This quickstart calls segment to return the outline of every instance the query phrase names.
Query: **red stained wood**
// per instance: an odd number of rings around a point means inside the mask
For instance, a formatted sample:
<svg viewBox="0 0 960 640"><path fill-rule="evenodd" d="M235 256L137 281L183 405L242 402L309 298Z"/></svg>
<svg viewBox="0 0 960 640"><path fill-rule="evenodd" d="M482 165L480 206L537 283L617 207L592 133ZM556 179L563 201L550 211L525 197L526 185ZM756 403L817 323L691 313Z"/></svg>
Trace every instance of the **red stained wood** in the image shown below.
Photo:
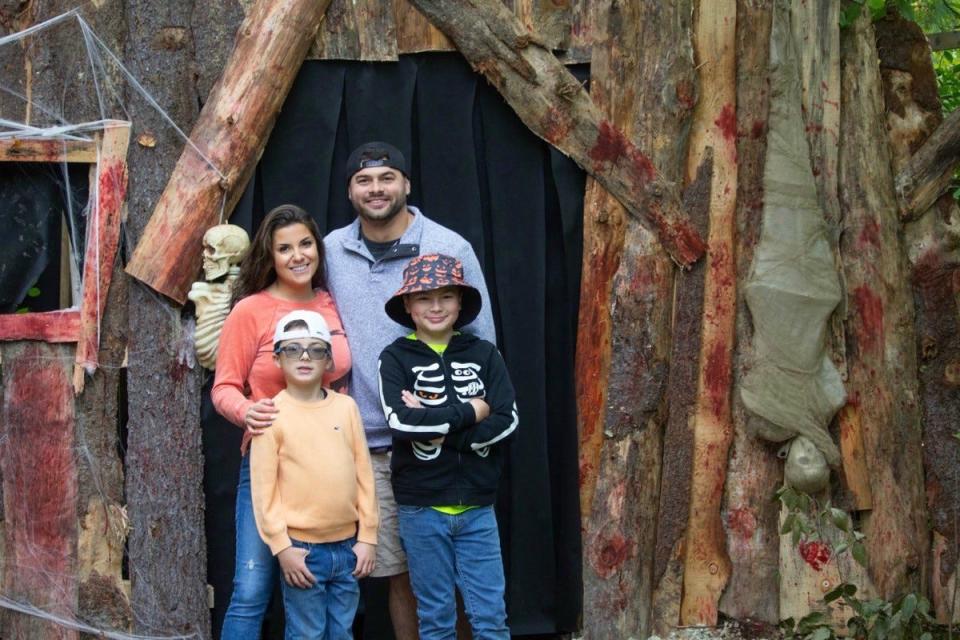
<svg viewBox="0 0 960 640"><path fill-rule="evenodd" d="M37 342L24 342L2 347L4 396L1 429L4 446L0 450L0 472L3 486L5 543L3 592L6 597L31 604L57 615L71 617L76 615L78 590L76 572L77 473L74 458L74 413L73 396L65 364L70 361L70 349ZM10 613L4 617L3 638L75 639L79 634L38 618Z"/></svg>
<svg viewBox="0 0 960 640"><path fill-rule="evenodd" d="M956 583L956 562L957 519L960 512L960 488L955 480L960 444L955 437L960 405L960 251L953 242L950 230L960 218L960 209L948 194L917 214L915 220L904 225L905 246L918 248L907 252L910 263L910 279L915 307L919 359L920 401L923 408L923 456L927 505L934 536L931 582L932 599L938 618L945 623L958 614L952 600ZM884 103L894 170L901 170L928 143L943 120L927 39L918 26L892 15L875 25L884 87Z"/></svg>
<svg viewBox="0 0 960 640"><path fill-rule="evenodd" d="M97 141L58 140L50 139L19 139L15 138L0 140L0 161L27 162L61 162L65 161L73 163L97 163Z"/></svg>
<svg viewBox="0 0 960 640"><path fill-rule="evenodd" d="M864 399L858 406L866 462L872 493L872 509L864 518L870 577L882 597L919 589L929 546L923 482L917 351L909 277L901 250L889 144L885 130L881 80L874 31L868 15L862 16L841 34L843 112L841 116L840 199L845 229L840 246L848 299L846 324L849 397ZM864 229L876 225L880 244L861 241Z"/></svg>
<svg viewBox="0 0 960 640"><path fill-rule="evenodd" d="M183 304L188 290L200 267L202 236L208 228L218 222L222 204L229 213L239 198L273 127L276 118L311 43L330 0L264 0L255 4L239 29L235 46L219 80L211 92L191 133L191 139L219 168L223 178L189 147L185 148L126 269L128 273L157 291Z"/></svg>
<svg viewBox="0 0 960 640"><path fill-rule="evenodd" d="M589 178L584 213L584 261L577 354L580 420L581 512L583 516L584 562L584 634L590 638L648 637L652 624L652 561L656 535L656 512L660 498L661 459L666 411L665 383L668 367L674 265L655 237L595 180ZM629 154L628 137L653 150L650 160L635 156L637 176L648 180L656 163L677 183L683 175L682 152L675 147L691 111L670 87L691 85L693 64L689 30L690 4L686 1L671 3L618 3L602 0L593 15L601 44L593 49L591 97L604 112L603 143L594 149L592 161L604 166ZM551 136L562 137L570 130L569 116L557 109ZM648 83L664 87L664 91L644 91Z"/></svg>
<svg viewBox="0 0 960 640"><path fill-rule="evenodd" d="M76 310L63 310L59 311L19 314L8 314L0 315L0 341L37 340L52 343L77 342L80 336L80 312Z"/></svg>
<svg viewBox="0 0 960 640"><path fill-rule="evenodd" d="M730 575L730 561L726 548L721 512L729 449L733 439L733 428L730 408L736 301L734 253L737 176L736 119L735 107L736 93L736 0L709 0L700 3L694 34L694 40L701 87L701 98L694 113L687 170L691 177L712 152L712 174L709 189L709 225L707 265L704 281L700 344L697 355L697 391L693 416L693 450L690 504L685 547L683 593L679 621L684 625L717 625L718 603Z"/></svg>
<svg viewBox="0 0 960 640"><path fill-rule="evenodd" d="M99 164L94 174L96 178L95 201L91 211L86 244L83 279L83 293L80 310L81 332L76 355L77 370L74 379L75 388L78 393L83 389L83 371L91 375L98 364L98 353L102 323L119 243L121 221L124 216L127 185L126 153L130 134L129 124L107 128L103 134Z"/></svg>

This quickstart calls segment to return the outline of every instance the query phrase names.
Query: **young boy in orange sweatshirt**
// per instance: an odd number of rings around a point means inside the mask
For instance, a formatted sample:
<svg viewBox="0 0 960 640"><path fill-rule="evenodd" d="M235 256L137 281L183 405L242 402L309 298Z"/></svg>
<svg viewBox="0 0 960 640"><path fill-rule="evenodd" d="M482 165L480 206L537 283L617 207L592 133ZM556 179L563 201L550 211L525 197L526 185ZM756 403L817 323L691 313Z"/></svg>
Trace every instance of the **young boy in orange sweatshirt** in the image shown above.
<svg viewBox="0 0 960 640"><path fill-rule="evenodd" d="M251 441L251 490L255 517L260 536L278 559L284 579L282 585L288 639L333 639L352 638L352 625L359 598L357 579L367 576L374 568L378 523L378 509L369 454L357 406L351 398L322 387L321 378L331 365L330 332L321 314L298 309L282 317L274 334L274 361L284 374L287 388L274 397L277 413L273 425Z"/></svg>

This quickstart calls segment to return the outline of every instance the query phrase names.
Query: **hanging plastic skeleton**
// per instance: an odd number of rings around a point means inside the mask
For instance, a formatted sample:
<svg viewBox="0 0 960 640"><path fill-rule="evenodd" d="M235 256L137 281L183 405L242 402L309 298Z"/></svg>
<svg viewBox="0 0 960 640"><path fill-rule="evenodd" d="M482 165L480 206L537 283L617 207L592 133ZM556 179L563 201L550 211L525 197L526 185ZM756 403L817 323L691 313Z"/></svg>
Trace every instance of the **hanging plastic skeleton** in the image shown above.
<svg viewBox="0 0 960 640"><path fill-rule="evenodd" d="M203 237L203 266L205 281L194 282L188 295L189 299L194 302L196 309L195 347L199 362L206 368L211 370L215 369L220 333L229 310L233 284L239 275L239 264L247 252L250 242L245 230L235 225L221 224L210 228Z"/></svg>

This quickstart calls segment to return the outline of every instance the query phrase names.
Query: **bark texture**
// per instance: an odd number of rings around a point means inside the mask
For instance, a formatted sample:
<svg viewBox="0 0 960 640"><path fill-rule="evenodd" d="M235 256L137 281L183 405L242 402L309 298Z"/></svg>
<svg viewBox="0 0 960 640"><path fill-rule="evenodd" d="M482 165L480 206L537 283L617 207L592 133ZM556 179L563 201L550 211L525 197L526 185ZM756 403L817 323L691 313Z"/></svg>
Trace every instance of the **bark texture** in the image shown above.
<svg viewBox="0 0 960 640"><path fill-rule="evenodd" d="M777 505L770 498L782 475L782 468L773 448L747 431L747 416L737 386L749 363L749 347L753 331L743 291L738 286L737 299L732 416L734 433L723 503L727 547L731 563L731 576L720 602L721 613L737 619L751 618L770 623L778 622L778 566L777 535L779 530ZM737 8L737 105L751 105L737 110L737 144L738 170L735 257L738 283L747 280L760 230L764 196L763 177L767 144L767 118L770 99L768 73L772 0L739 0Z"/></svg>
<svg viewBox="0 0 960 640"><path fill-rule="evenodd" d="M239 29L232 54L190 134L193 142L218 168L213 168L190 147L185 147L127 267L127 272L160 293L182 304L200 265L203 233L220 220L221 212L231 212L247 183L330 0L275 0L256 3Z"/></svg>
<svg viewBox="0 0 960 640"><path fill-rule="evenodd" d="M659 174L648 154L603 117L582 86L544 46L517 19L499 0L477 0L468 6L451 0L412 0L413 4L450 37L475 70L484 75L533 132L569 156L596 179L651 230L678 264L688 266L700 258L706 248L704 242L681 213L678 189Z"/></svg>
<svg viewBox="0 0 960 640"><path fill-rule="evenodd" d="M594 180L589 179L585 201L584 252L580 314L581 338L578 342L577 373L581 436L580 447L581 499L585 540L584 577L584 630L589 638L646 637L649 633L656 523L653 517L659 502L662 439L666 410L664 393L669 354L673 264L653 236ZM682 176L688 123L695 94L690 29L692 9L688 2L664 4L604 1L596 5L591 95L612 122L651 150L652 160L678 183Z"/></svg>
<svg viewBox="0 0 960 640"><path fill-rule="evenodd" d="M947 189L951 183L954 173L960 162L960 110L954 110L929 137L922 147L917 150L896 176L895 183L902 218L906 220L914 219L928 209Z"/></svg>
<svg viewBox="0 0 960 640"><path fill-rule="evenodd" d="M913 306L908 283L908 270L899 244L897 211L889 146L883 124L882 90L874 33L867 11L841 35L842 77L842 102L839 194L845 232L841 240L841 253L846 281L847 315L848 410L856 412L863 427L863 441L873 500L872 510L864 521L871 576L882 597L917 589L923 584L928 547L920 445L921 430Z"/></svg>
<svg viewBox="0 0 960 640"><path fill-rule="evenodd" d="M960 413L960 276L960 210L948 194L940 198L903 229L916 315L917 346L919 357L920 399L924 417L923 452L927 502L934 534L934 545L931 591L939 619L945 622L957 614L953 601L956 597L957 519L960 514L960 444L954 436L957 417ZM889 17L875 24L882 76L886 119L894 170L901 170L932 138L943 120L927 39L917 25L897 17Z"/></svg>

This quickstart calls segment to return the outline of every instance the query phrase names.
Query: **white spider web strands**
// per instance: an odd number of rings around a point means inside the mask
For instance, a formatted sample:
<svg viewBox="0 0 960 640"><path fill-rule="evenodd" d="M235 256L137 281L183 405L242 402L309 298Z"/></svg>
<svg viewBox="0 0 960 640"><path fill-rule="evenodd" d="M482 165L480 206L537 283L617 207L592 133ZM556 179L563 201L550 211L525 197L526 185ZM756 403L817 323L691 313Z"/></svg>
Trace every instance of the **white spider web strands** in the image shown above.
<svg viewBox="0 0 960 640"><path fill-rule="evenodd" d="M0 140L19 139L62 140L65 159L68 141L93 141L94 133L118 122L109 116L109 109L119 107L129 121L126 105L108 70L116 70L144 101L149 104L190 148L202 158L221 179L225 175L187 135L93 30L76 8L19 32L0 37L0 47L22 42L26 38L33 38L32 45L36 46L41 33L52 28L63 28L75 20L81 32L86 56L73 62L90 70L90 78L85 80L95 93L99 119L71 123L54 108L42 104L35 97L23 94L0 81L0 90L28 104L47 124L21 122L0 118ZM94 500L103 511L110 530L123 530L127 525L126 517L117 501L120 497L111 497L109 470L100 468L98 436L87 432L87 422L77 415L74 447L75 459L84 461L87 479L93 492ZM137 635L86 620L36 605L45 603L25 602L0 592L0 608L50 622L58 626L99 637L121 640L185 640L203 637L199 632L186 635ZM74 202L66 160L61 162L66 214L69 221L74 273L82 272L79 262L82 258L79 218L87 217L87 242L94 242L93 253L99 258L99 234L95 233L100 189L107 186L101 179L98 148L98 161L89 186L89 207ZM192 350L192 339L189 344L156 345L155 351L176 349L179 355ZM150 357L151 353L128 353L129 360ZM149 621L140 621L137 611L130 611L133 617L143 624L137 626L150 629ZM95 285L98 310L101 296L99 276ZM167 309L172 321L179 321L179 314L172 309ZM101 331L101 319L98 312L97 325L98 339ZM44 550L38 546L35 557L41 558ZM16 572L18 567L8 564L6 570ZM104 369L114 370L119 367L100 365ZM82 512L89 505L79 505ZM84 579L77 575L78 584ZM151 290L150 295L161 298Z"/></svg>

